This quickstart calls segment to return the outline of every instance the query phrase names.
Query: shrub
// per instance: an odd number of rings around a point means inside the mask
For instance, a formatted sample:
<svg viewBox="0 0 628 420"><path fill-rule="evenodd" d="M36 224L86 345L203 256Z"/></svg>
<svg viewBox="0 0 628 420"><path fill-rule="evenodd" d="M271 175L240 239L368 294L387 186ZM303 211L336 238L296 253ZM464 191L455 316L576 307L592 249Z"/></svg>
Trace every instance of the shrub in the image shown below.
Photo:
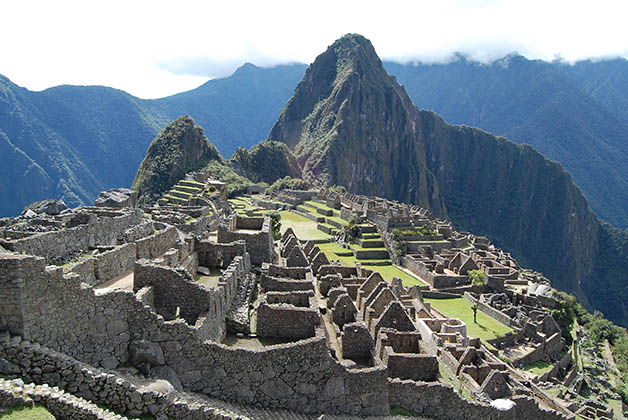
<svg viewBox="0 0 628 420"><path fill-rule="evenodd" d="M355 217L352 217L349 221L349 223L345 226L343 230L344 236L346 242L355 243L357 239L360 235L360 230L359 226Z"/></svg>
<svg viewBox="0 0 628 420"><path fill-rule="evenodd" d="M480 270L475 269L477 270L469 270L468 273L469 277L471 281L474 286L482 286L486 285L486 273Z"/></svg>
<svg viewBox="0 0 628 420"><path fill-rule="evenodd" d="M311 184L307 181L300 178L293 178L288 176L274 182L271 186L266 189L266 194L275 194L280 191L285 189L302 190L306 190L311 188Z"/></svg>
<svg viewBox="0 0 628 420"><path fill-rule="evenodd" d="M281 214L277 211L273 211L268 213L269 218L270 217L272 225L272 229L273 239L277 240L281 239L281 231L280 233L281 225Z"/></svg>

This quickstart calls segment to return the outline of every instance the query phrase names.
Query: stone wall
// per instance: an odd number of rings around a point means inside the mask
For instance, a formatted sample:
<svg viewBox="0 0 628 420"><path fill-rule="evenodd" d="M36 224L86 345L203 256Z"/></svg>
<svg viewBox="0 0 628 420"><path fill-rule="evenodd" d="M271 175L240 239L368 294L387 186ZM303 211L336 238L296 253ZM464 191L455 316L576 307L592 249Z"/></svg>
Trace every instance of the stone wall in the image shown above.
<svg viewBox="0 0 628 420"><path fill-rule="evenodd" d="M289 267L279 266L274 264L270 264L268 268L268 275L272 277L284 278L295 279L305 279L307 274L311 272L311 269L308 267Z"/></svg>
<svg viewBox="0 0 628 420"><path fill-rule="evenodd" d="M87 223L57 231L39 233L22 239L10 241L0 240L0 246L15 252L44 257L48 263L53 263L53 261L99 245L112 246L118 244L118 237L123 235L126 229L141 223L143 216L142 210L137 209L117 212L93 212L87 215Z"/></svg>
<svg viewBox="0 0 628 420"><path fill-rule="evenodd" d="M487 315L501 323L507 326L512 327L516 327L515 323L509 316L495 308L475 298L469 293L465 291L464 296L467 301L472 304L477 303L478 309Z"/></svg>
<svg viewBox="0 0 628 420"><path fill-rule="evenodd" d="M134 266L134 292L146 287L152 287L154 295L154 304L158 313L168 320L174 319L178 309L180 312L180 317L185 319L188 324L194 325L201 314L209 309L213 302L213 293L188 277L184 271L152 264L145 260L139 260Z"/></svg>
<svg viewBox="0 0 628 420"><path fill-rule="evenodd" d="M21 271L30 273L24 280L24 290L28 292L24 300L24 323L27 327L27 337L89 364L106 368L116 368L129 360L129 346L132 341L145 340L158 345L163 353L165 365L171 367L187 390L234 401L268 407L287 408L305 412L319 412L370 415L388 413L386 369L347 370L333 359L322 335L294 343L269 347L259 350L232 348L213 342L201 340L195 329L182 321L166 321L128 291L114 291L97 294L95 289L81 285L80 276L63 274L60 268L44 269L45 261L41 258L12 256L14 263L22 265Z"/></svg>
<svg viewBox="0 0 628 420"><path fill-rule="evenodd" d="M361 250L354 250L354 256L358 259L385 259L389 258L389 254L387 250L383 249L382 250L366 249Z"/></svg>
<svg viewBox="0 0 628 420"><path fill-rule="evenodd" d="M270 217L265 217L261 231L244 231L234 232L221 225L218 226L217 235L217 243L229 243L240 240L244 240L246 244L246 249L251 257L251 262L253 265L260 266L265 262L273 262L275 258L274 246L270 224Z"/></svg>
<svg viewBox="0 0 628 420"><path fill-rule="evenodd" d="M23 256L0 253L0 303L0 330L6 330L16 334L22 334L25 332L24 311L24 289L27 277L31 272L23 271L22 261L29 257Z"/></svg>
<svg viewBox="0 0 628 420"><path fill-rule="evenodd" d="M96 255L94 259L94 270L95 284L98 284L116 277L127 271L132 270L136 256L136 247L134 243L129 244L125 244L108 251Z"/></svg>
<svg viewBox="0 0 628 420"><path fill-rule="evenodd" d="M460 397L452 387L437 383L424 383L407 380L391 379L389 383L389 400L391 406L400 407L410 411L436 420L467 419L514 420L528 419L541 420L565 420L569 418L555 411L541 409L533 398L522 396L515 396L510 399L516 403L513 409L506 411L499 411L489 406L470 402Z"/></svg>
<svg viewBox="0 0 628 420"><path fill-rule="evenodd" d="M230 229L234 231L239 229L252 230L262 230L264 222L264 217L242 217L236 214L233 217L230 222Z"/></svg>
<svg viewBox="0 0 628 420"><path fill-rule="evenodd" d="M314 296L314 292L310 290L308 291L282 292L268 292L266 295L266 300L268 304L287 304L296 306L301 307L310 307L310 298Z"/></svg>
<svg viewBox="0 0 628 420"><path fill-rule="evenodd" d="M282 291L286 292L291 291L301 291L314 290L314 286L312 282L308 280L286 279L277 278L262 274L260 278L260 285L264 291Z"/></svg>
<svg viewBox="0 0 628 420"><path fill-rule="evenodd" d="M194 248L198 256L198 262L200 266L204 266L210 268L215 267L219 267L219 268L227 266L238 256L243 256L246 252L246 244L243 240L230 243L222 243L218 244L211 241L195 239L195 243Z"/></svg>
<svg viewBox="0 0 628 420"><path fill-rule="evenodd" d="M560 333L555 333L543 343L537 344L536 348L524 356L512 362L517 366L521 367L529 365L541 360L550 360L560 354L564 346L564 339L562 338Z"/></svg>
<svg viewBox="0 0 628 420"><path fill-rule="evenodd" d="M438 377L439 373L438 359L434 356L423 355L419 354L411 354L405 353L401 354L393 352L391 348L386 348L385 353L384 363L388 368L390 378L410 379L420 381L436 381Z"/></svg>
<svg viewBox="0 0 628 420"><path fill-rule="evenodd" d="M136 242L136 252L137 250L136 259L143 259L141 258L149 259L156 258L162 256L168 249L173 248L178 237L178 235L175 227L169 226L156 232L152 235L145 238L141 239Z"/></svg>
<svg viewBox="0 0 628 420"><path fill-rule="evenodd" d="M147 387L138 386L122 377L107 373L43 346L23 341L18 337L9 337L5 336L0 339L0 355L14 367L14 373L10 376L17 375L33 383L24 385L22 380L8 381L0 378L0 406L7 406L7 400L13 399L15 404L23 405L35 402L45 405L57 418L86 419L122 419L120 415L115 415L94 405L93 403L104 405L128 416L154 416L162 414L177 420L230 419L236 417L231 413L198 403L191 405L184 401L173 401L172 387L162 382L158 387L164 391L155 391Z"/></svg>
<svg viewBox="0 0 628 420"><path fill-rule="evenodd" d="M95 268L94 269L95 261L93 257L89 257L87 258L83 258L76 262L65 266L63 268L64 273L74 273L81 276L83 282L92 285L96 283Z"/></svg>
<svg viewBox="0 0 628 420"><path fill-rule="evenodd" d="M268 304L264 302L258 307L257 314L257 335L261 337L269 337L299 339L314 337L316 328L320 327L321 320L317 308L299 307L287 304Z"/></svg>

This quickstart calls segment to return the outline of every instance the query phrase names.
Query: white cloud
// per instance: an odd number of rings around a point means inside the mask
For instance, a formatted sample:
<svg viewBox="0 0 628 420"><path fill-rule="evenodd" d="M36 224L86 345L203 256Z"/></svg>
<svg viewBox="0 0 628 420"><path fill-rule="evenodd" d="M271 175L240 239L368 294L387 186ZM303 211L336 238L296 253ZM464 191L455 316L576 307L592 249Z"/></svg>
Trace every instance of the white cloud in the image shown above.
<svg viewBox="0 0 628 420"><path fill-rule="evenodd" d="M623 20L628 13L628 3L623 0L573 1L490 1L463 0L442 2L426 1L323 1L311 2L282 1L270 2L251 1L213 2L188 0L176 1L33 1L23 0L19 2L5 2L0 5L0 72L19 84L35 90L59 84L99 84L119 88L141 97L158 97L197 87L210 77L224 76L246 61L261 65L295 61L310 62L338 37L348 32L358 32L369 38L383 59L441 61L457 50L482 61L492 60L515 50L528 57L550 60L558 53L568 61L597 56L628 56Z"/></svg>

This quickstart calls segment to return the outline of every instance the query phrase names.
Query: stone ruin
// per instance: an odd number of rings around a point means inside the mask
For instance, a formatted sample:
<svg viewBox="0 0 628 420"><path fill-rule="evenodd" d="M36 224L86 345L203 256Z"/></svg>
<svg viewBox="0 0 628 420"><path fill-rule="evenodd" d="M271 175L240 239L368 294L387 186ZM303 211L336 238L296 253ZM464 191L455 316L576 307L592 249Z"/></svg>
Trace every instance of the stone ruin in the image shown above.
<svg viewBox="0 0 628 420"><path fill-rule="evenodd" d="M0 401L34 399L80 418L88 418L95 402L131 416L150 415L160 418L230 418L238 415L213 407L210 399L192 403L180 391L196 393L236 404L311 413L359 415L387 415L393 405L433 418L480 418L496 413L489 405L467 402L441 379L439 367L444 363L472 378L475 392L489 396L508 395L518 404L512 411L501 413L499 419L533 418L562 420L564 414L539 407L527 389L475 340L468 339L464 322L441 315L422 299L421 289L386 283L378 273L361 266L344 267L330 263L315 242L304 242L289 231L275 247L268 218L225 217L200 207L178 206L140 210L128 205L117 207L85 207L0 220L0 332L0 373L35 384L0 381ZM234 334L244 337L278 339L278 343L261 349L226 344L225 338ZM552 324L536 319L536 335L548 334ZM344 205L343 197L329 197L333 206ZM378 207L365 200L361 205L374 213ZM48 394L45 386L58 387Z"/></svg>

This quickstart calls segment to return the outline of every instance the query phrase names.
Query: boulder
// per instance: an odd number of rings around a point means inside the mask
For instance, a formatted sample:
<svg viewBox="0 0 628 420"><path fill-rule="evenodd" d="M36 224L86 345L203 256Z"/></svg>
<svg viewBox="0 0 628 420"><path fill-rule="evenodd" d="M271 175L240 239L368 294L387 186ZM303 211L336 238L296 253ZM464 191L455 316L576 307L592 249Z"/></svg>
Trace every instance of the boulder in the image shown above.
<svg viewBox="0 0 628 420"><path fill-rule="evenodd" d="M111 207L116 208L131 207L135 207L137 202L137 192L127 188L118 188L101 192L95 201L95 206L100 207Z"/></svg>
<svg viewBox="0 0 628 420"><path fill-rule="evenodd" d="M164 365L165 361L163 352L159 344L144 340L134 340L129 345L130 360L133 365L138 366L147 363L152 366Z"/></svg>
<svg viewBox="0 0 628 420"><path fill-rule="evenodd" d="M150 372L153 377L161 379L169 382L176 390L180 391L184 390L181 381L174 370L168 366L157 366L152 368Z"/></svg>
<svg viewBox="0 0 628 420"><path fill-rule="evenodd" d="M37 214L58 215L63 211L68 209L67 205L63 201L59 200L51 199L40 201L32 203L25 207L21 214L21 215L29 217L27 214L29 210Z"/></svg>

